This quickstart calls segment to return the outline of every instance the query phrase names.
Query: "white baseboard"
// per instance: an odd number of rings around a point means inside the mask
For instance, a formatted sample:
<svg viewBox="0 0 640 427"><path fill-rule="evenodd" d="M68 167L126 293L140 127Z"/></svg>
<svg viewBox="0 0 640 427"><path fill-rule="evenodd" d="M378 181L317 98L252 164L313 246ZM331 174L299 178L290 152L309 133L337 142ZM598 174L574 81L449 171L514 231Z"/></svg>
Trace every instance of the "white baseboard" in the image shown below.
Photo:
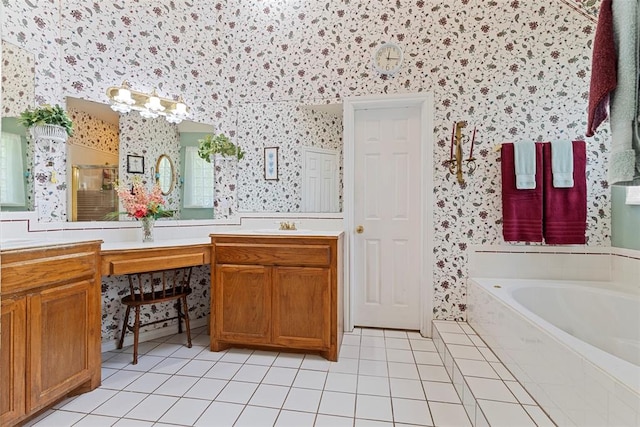
<svg viewBox="0 0 640 427"><path fill-rule="evenodd" d="M175 334L177 328L177 324L172 324L164 327L139 333L139 343ZM101 342L101 352L106 352L114 350L117 348L117 343L119 338L112 341ZM203 318L192 320L190 322L191 329L197 328L208 324L208 316ZM126 334L123 346L128 346L133 345L133 333L128 333Z"/></svg>

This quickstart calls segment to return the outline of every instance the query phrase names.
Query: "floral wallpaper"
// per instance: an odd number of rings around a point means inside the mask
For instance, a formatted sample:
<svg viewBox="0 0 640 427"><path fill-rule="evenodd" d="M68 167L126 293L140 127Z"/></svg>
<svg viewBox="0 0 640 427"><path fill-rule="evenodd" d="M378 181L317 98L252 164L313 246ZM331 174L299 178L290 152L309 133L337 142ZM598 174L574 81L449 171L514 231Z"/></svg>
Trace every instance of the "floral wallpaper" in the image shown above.
<svg viewBox="0 0 640 427"><path fill-rule="evenodd" d="M135 175L127 172L127 155L135 155L144 157L144 173L141 177L149 189L155 184L155 173L156 163L161 154L166 154L171 158L175 167L174 175L177 181L177 175L180 168L180 142L177 127L169 123L162 117L147 119L142 118L139 114L133 112L120 116L119 125L120 148L119 153L119 176L122 183L129 184ZM175 185L169 194L164 196L165 202L165 209L176 211L175 218L179 220L179 214L181 203L180 191L178 185Z"/></svg>
<svg viewBox="0 0 640 427"><path fill-rule="evenodd" d="M112 154L118 154L119 144L119 126L105 122L92 116L86 112L71 108L68 108L67 112L73 122L74 128L74 134L68 139L67 143L79 145L107 153Z"/></svg>
<svg viewBox="0 0 640 427"><path fill-rule="evenodd" d="M459 0L452 2L429 0L398 0L391 2L372 2L361 0L273 0L258 2L231 0L226 2L157 0L152 3L120 0L107 3L76 0L4 1L3 39L36 53L36 99L61 102L67 95L105 103L105 89L126 79L134 89L151 91L156 86L160 95L174 97L180 95L191 105L194 120L214 124L218 129L242 140L239 117L256 106L326 102L358 95L432 91L435 97L434 196L434 316L439 319L465 319L468 245L502 243L499 156L493 147L504 141L584 138L594 20L600 1L550 0L538 3L515 0ZM610 201L606 172L609 132L605 125L596 137L588 139L588 245L607 246L610 242ZM478 129L474 152L478 158L478 169L461 187L443 164L449 154L448 144L453 121L466 120ZM375 73L370 62L373 49L384 41L394 41L403 48L405 60L400 71L389 78ZM250 179L239 166L237 202L255 204L240 187ZM39 203L63 203L44 192L35 195ZM254 140L246 162L257 162L252 152L265 142ZM294 146L294 142L286 142L285 152Z"/></svg>
<svg viewBox="0 0 640 427"><path fill-rule="evenodd" d="M19 117L20 113L26 109L34 106L35 92L35 74L34 55L27 51L3 40L2 43L2 82L1 86L2 108L1 117Z"/></svg>
<svg viewBox="0 0 640 427"><path fill-rule="evenodd" d="M247 153L246 158L240 161L238 184L239 211L297 212L301 212L302 198L304 147L311 147L335 150L340 152L339 171L339 187L342 188L342 117L288 101L282 102L245 103L238 106L237 133L237 142ZM279 176L277 181L266 181L264 177L264 147L278 146L279 168ZM342 197L338 200L341 207Z"/></svg>

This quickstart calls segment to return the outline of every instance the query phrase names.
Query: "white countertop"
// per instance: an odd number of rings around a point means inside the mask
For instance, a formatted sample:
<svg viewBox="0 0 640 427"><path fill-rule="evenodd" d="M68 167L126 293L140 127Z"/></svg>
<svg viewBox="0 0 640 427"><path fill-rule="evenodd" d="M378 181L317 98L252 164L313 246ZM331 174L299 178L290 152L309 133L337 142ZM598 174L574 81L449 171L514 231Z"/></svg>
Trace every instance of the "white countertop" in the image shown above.
<svg viewBox="0 0 640 427"><path fill-rule="evenodd" d="M290 230L268 229L241 229L239 230L218 231L211 234L216 235L245 235L271 237L269 236L288 237L339 237L344 231L332 230L316 230L306 229Z"/></svg>
<svg viewBox="0 0 640 427"><path fill-rule="evenodd" d="M87 242L101 240L99 239L53 239L31 238L9 238L0 240L0 250L6 250L29 249L43 247L49 247Z"/></svg>

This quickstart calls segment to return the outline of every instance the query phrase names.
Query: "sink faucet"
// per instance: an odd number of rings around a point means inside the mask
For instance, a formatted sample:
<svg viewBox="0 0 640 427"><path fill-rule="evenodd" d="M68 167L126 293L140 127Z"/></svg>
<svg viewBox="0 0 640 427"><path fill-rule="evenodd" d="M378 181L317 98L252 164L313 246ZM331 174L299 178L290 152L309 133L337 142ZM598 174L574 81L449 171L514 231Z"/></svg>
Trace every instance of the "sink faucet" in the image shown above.
<svg viewBox="0 0 640 427"><path fill-rule="evenodd" d="M282 222L281 221L279 230L288 230L293 231L291 230L296 230L296 227L295 222Z"/></svg>

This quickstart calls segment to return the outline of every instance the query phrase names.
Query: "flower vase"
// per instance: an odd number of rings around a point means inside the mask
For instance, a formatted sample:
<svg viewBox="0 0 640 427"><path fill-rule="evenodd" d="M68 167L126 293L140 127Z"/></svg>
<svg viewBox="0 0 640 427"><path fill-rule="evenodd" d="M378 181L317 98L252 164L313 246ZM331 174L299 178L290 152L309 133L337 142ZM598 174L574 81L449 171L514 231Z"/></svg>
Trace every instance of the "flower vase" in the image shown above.
<svg viewBox="0 0 640 427"><path fill-rule="evenodd" d="M144 217L140 219L142 230L142 242L154 242L154 232L155 218L151 217Z"/></svg>

